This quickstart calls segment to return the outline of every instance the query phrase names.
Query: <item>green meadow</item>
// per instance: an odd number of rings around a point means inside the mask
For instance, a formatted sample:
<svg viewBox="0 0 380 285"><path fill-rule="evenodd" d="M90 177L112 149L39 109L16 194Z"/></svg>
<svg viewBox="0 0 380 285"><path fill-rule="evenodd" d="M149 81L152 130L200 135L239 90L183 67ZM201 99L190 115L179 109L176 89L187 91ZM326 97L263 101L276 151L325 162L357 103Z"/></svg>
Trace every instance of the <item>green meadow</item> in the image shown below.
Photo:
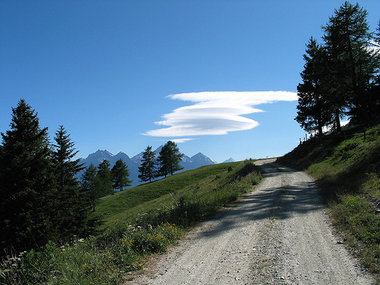
<svg viewBox="0 0 380 285"><path fill-rule="evenodd" d="M154 253L164 252L167 247L180 239L186 231L198 222L212 215L221 208L231 202L236 200L240 195L253 190L262 178L260 170L251 159L246 161L205 166L197 169L181 173L156 181L101 198L98 203L92 218L98 218L98 224L94 235L84 239L79 237L71 243L60 245L50 242L44 247L36 251L25 252L3 261L0 268L0 284L123 284L128 272L144 267L144 259Z"/></svg>

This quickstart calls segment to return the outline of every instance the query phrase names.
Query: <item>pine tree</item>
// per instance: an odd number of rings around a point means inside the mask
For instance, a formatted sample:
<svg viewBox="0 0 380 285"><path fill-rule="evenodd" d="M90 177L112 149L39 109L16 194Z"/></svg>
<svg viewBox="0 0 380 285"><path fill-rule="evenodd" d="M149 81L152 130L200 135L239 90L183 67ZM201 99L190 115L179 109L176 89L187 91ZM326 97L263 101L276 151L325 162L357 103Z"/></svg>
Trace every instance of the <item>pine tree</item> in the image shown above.
<svg viewBox="0 0 380 285"><path fill-rule="evenodd" d="M54 189L49 144L47 134L47 128L40 128L37 114L22 98L16 108L12 108L12 120L10 124L11 129L2 134L2 145L0 153L0 221L0 232L1 254L11 247L17 250L27 249L44 244L50 239L53 229L50 217L54 208L52 201L54 194Z"/></svg>
<svg viewBox="0 0 380 285"><path fill-rule="evenodd" d="M112 179L110 167L110 163L108 160L104 160L98 167L98 169L96 181L96 198L99 198L107 195L114 194L112 183Z"/></svg>
<svg viewBox="0 0 380 285"><path fill-rule="evenodd" d="M79 182L76 177L77 173L83 169L79 159L73 160L78 152L74 150L74 145L63 126L60 126L56 134L55 139L54 150L52 156L53 166L55 174L57 195L56 196L57 204L55 208L55 226L58 232L59 239L64 240L68 240L74 235L79 235L85 232L87 220L88 220L88 209L85 197L81 196Z"/></svg>
<svg viewBox="0 0 380 285"><path fill-rule="evenodd" d="M163 147L160 152L159 155L158 159L160 166L159 172L159 176L165 176L165 178L168 174L172 175L177 171L182 169L179 164L184 154L180 154L179 150L177 146L174 142L170 141L168 141Z"/></svg>
<svg viewBox="0 0 380 285"><path fill-rule="evenodd" d="M329 58L329 65L330 69L329 74L330 79L329 88L329 101L334 108L335 120L338 130L340 130L340 118L345 111L353 118L359 121L365 121L364 115L368 112L367 107L371 104L370 97L366 96L371 82L375 79L375 75L379 67L379 62L378 57L371 53L369 48L371 45L371 36L368 25L366 21L367 13L364 9L360 8L358 4L353 5L346 1L338 10L335 10L334 16L330 17L329 22L324 28L325 34L323 38L325 42L327 51Z"/></svg>
<svg viewBox="0 0 380 285"><path fill-rule="evenodd" d="M301 75L303 82L299 84L297 88L298 94L298 103L297 107L298 111L295 120L300 123L301 127L310 132L318 132L319 135L322 135L322 127L328 124L331 120L331 114L325 93L324 87L327 82L327 72L328 68L327 61L327 56L325 51L312 37L307 45L306 53L304 56L305 64L304 69Z"/></svg>
<svg viewBox="0 0 380 285"><path fill-rule="evenodd" d="M122 191L124 187L129 186L131 185L131 181L128 179L129 175L129 173L126 164L120 159L119 159L112 168L111 173L113 184L113 188Z"/></svg>
<svg viewBox="0 0 380 285"><path fill-rule="evenodd" d="M372 115L373 118L371 123L375 124L380 122L380 76L379 67L377 70L377 74L376 78L377 79L372 82L369 90L368 95L371 99L369 100L370 104L369 105L370 107L367 114ZM380 48L380 20L377 27L376 35L374 39L375 41L375 47ZM379 58L380 54L380 53L379 49L377 51L377 55Z"/></svg>
<svg viewBox="0 0 380 285"><path fill-rule="evenodd" d="M92 209L92 211L95 211L96 194L97 178L97 170L96 168L92 163L85 171L82 176L81 181L81 191L84 198L88 205L88 207Z"/></svg>
<svg viewBox="0 0 380 285"><path fill-rule="evenodd" d="M375 39L374 37L375 42L377 45L377 47L380 47L380 21L379 21L377 29Z"/></svg>
<svg viewBox="0 0 380 285"><path fill-rule="evenodd" d="M143 159L142 157L141 165L138 169L140 174L137 176L139 177L141 181L145 182L147 181L151 182L152 180L156 175L156 169L155 154L152 150L152 146L148 146L145 150L143 154Z"/></svg>

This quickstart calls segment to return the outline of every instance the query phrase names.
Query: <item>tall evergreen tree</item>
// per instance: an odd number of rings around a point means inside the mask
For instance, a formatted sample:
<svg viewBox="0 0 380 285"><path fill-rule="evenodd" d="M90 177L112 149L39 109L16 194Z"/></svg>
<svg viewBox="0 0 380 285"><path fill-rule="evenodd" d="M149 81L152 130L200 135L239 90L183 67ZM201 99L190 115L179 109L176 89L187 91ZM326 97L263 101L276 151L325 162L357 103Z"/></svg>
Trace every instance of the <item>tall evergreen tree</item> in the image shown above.
<svg viewBox="0 0 380 285"><path fill-rule="evenodd" d="M297 107L298 111L295 119L306 131L311 132L317 131L319 135L322 135L322 127L328 124L332 117L325 93L325 86L327 82L328 71L327 58L325 51L312 37L307 45L306 53L304 56L305 64L304 69L301 75L303 82L299 84L297 88L298 94L298 103Z"/></svg>
<svg viewBox="0 0 380 285"><path fill-rule="evenodd" d="M85 197L81 195L79 182L76 177L77 173L83 169L79 159L73 159L78 152L79 151L75 151L74 145L63 126L60 126L57 132L56 132L54 148L52 155L53 168L55 173L57 194L56 195L57 205L55 208L55 225L58 231L59 237L62 240L69 240L72 236L81 234L85 231L88 218L88 209Z"/></svg>
<svg viewBox="0 0 380 285"><path fill-rule="evenodd" d="M152 150L152 146L148 146L145 150L143 154L143 159L142 157L141 165L138 169L140 174L137 176L139 177L141 181L145 182L147 181L151 182L152 180L156 175L156 167L155 154Z"/></svg>
<svg viewBox="0 0 380 285"><path fill-rule="evenodd" d="M87 202L92 211L95 211L96 192L97 182L97 171L96 167L92 164L88 167L87 167L81 178L81 191L83 196Z"/></svg>
<svg viewBox="0 0 380 285"><path fill-rule="evenodd" d="M113 188L122 191L124 187L129 186L131 185L131 181L128 179L129 175L129 173L126 165L120 158L115 164L112 169L111 172L113 184Z"/></svg>
<svg viewBox="0 0 380 285"><path fill-rule="evenodd" d="M51 236L52 230L52 223L50 217L54 208L51 197L54 196L53 187L54 178L52 174L52 167L50 157L50 151L46 127L41 130L37 114L22 98L16 108L12 108L12 119L10 125L11 129L2 134L2 146L0 152L0 230L0 251L3 255L5 250L11 247L17 250L26 249L44 244Z"/></svg>
<svg viewBox="0 0 380 285"><path fill-rule="evenodd" d="M375 75L379 65L378 57L371 53L369 48L371 45L371 36L366 19L367 13L364 9L360 8L358 4L353 5L346 1L338 10L335 10L334 16L330 17L329 22L324 28L325 34L323 37L329 57L330 76L329 91L329 100L334 108L335 120L338 131L340 128L340 123L339 119L343 114L344 111L348 110L348 114L359 121L366 120L363 116L366 113L370 98L366 94L372 81L375 79Z"/></svg>
<svg viewBox="0 0 380 285"><path fill-rule="evenodd" d="M370 104L371 107L368 113L374 116L374 118L373 123L377 123L380 122L380 72L378 68L377 73L376 80L371 84L368 96L371 97ZM380 21L379 21L375 37L375 45L377 48L377 55L379 58L380 54Z"/></svg>
<svg viewBox="0 0 380 285"><path fill-rule="evenodd" d="M159 172L158 172L160 176L165 176L165 178L168 174L172 175L177 171L182 169L179 164L183 156L184 155L179 152L179 150L177 146L174 142L170 141L168 141L163 147L160 152L159 155L158 159L160 166Z"/></svg>
<svg viewBox="0 0 380 285"><path fill-rule="evenodd" d="M377 47L380 47L380 20L377 27L377 29L376 34L374 40L375 38L375 42L377 45Z"/></svg>
<svg viewBox="0 0 380 285"><path fill-rule="evenodd" d="M98 167L97 177L96 182L96 198L99 198L104 196L109 195L114 193L112 182L112 179L110 167L110 163L108 160L104 160Z"/></svg>

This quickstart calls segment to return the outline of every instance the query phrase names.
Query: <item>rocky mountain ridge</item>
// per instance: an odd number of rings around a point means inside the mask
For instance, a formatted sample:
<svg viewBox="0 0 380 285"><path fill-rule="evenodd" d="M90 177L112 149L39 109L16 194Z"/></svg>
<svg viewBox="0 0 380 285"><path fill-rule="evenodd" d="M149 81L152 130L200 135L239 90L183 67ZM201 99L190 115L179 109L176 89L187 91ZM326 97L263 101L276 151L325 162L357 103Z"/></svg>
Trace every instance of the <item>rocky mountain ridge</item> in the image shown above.
<svg viewBox="0 0 380 285"><path fill-rule="evenodd" d="M99 150L94 153L89 154L87 158L80 160L86 168L92 164L97 167L102 161L106 160L110 161L111 169L118 159L122 159L127 166L130 175L129 179L133 181L131 187L137 186L141 183L138 177L138 168L141 164L143 152L136 155L131 158L126 154L124 152L120 152L115 155L110 152L106 150ZM198 168L199 167L207 165L216 164L216 162L210 158L200 152L191 157L184 155L180 164L184 171ZM158 157L159 153L163 146L159 146L154 152L156 153L156 157Z"/></svg>

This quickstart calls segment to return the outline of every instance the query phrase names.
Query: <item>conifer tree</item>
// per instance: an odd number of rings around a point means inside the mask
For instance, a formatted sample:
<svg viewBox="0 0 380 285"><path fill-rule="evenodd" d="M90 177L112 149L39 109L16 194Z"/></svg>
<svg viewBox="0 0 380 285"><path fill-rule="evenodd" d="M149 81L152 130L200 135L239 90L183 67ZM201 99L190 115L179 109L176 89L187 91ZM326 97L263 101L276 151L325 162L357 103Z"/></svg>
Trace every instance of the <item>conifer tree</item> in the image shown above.
<svg viewBox="0 0 380 285"><path fill-rule="evenodd" d="M330 17L329 22L324 28L325 34L323 38L325 42L326 48L329 58L329 65L330 69L329 74L330 79L329 88L329 100L334 110L334 115L337 128L340 131L340 118L346 110L348 115L359 121L367 120L362 116L368 113L367 107L371 104L370 97L366 96L371 82L375 79L375 75L379 67L379 58L370 52L371 40L371 36L366 19L368 13L364 9L360 8L358 4L354 5L346 1L338 10L335 10L334 16Z"/></svg>
<svg viewBox="0 0 380 285"><path fill-rule="evenodd" d="M58 231L59 239L64 240L69 240L72 236L81 234L85 231L86 227L88 212L85 197L81 196L79 182L76 177L77 173L83 169L79 159L72 160L78 152L74 150L74 145L63 126L60 126L56 134L55 139L54 150L52 154L52 159L56 182L56 188L57 192L56 196L55 219L55 226Z"/></svg>
<svg viewBox="0 0 380 285"><path fill-rule="evenodd" d="M138 169L140 174L137 176L139 177L141 181L145 182L147 181L151 182L152 180L156 175L156 167L155 154L152 150L152 146L148 146L145 150L143 154L143 159L142 157L141 165Z"/></svg>
<svg viewBox="0 0 380 285"><path fill-rule="evenodd" d="M49 144L47 134L47 128L40 128L37 114L22 98L16 108L12 108L12 119L10 125L11 129L2 134L2 144L0 152L0 230L1 254L11 247L17 250L27 249L44 244L50 239L53 231L52 222L50 218L54 207L52 197L54 197L54 189Z"/></svg>
<svg viewBox="0 0 380 285"><path fill-rule="evenodd" d="M158 172L160 176L165 176L165 178L168 174L172 175L177 171L183 169L179 164L183 156L184 155L179 152L179 150L177 146L174 142L170 141L168 141L163 147L160 152L159 155L158 160L160 165L159 172Z"/></svg>
<svg viewBox="0 0 380 285"><path fill-rule="evenodd" d="M112 168L111 173L113 184L113 188L122 191L124 187L129 186L131 185L131 181L128 179L129 175L129 173L126 164L120 159L119 159Z"/></svg>
<svg viewBox="0 0 380 285"><path fill-rule="evenodd" d="M92 209L92 211L95 211L96 191L97 181L97 171L96 167L92 164L88 167L87 167L81 178L81 191L84 198L87 202L88 203L88 207Z"/></svg>
<svg viewBox="0 0 380 285"><path fill-rule="evenodd" d="M98 167L97 177L96 182L96 198L99 198L104 196L109 195L114 193L113 189L111 172L110 167L110 163L108 160L104 160Z"/></svg>
<svg viewBox="0 0 380 285"><path fill-rule="evenodd" d="M304 56L305 64L304 69L301 75L303 82L299 84L297 88L298 94L298 103L297 107L298 111L295 119L307 132L316 132L320 135L322 135L322 127L326 125L330 122L332 116L330 110L325 91L325 87L327 83L328 69L327 56L325 51L312 37L307 45L306 53Z"/></svg>
<svg viewBox="0 0 380 285"><path fill-rule="evenodd" d="M368 96L372 99L368 100L372 103L369 104L370 107L367 113L373 116L372 121L371 123L375 124L380 122L380 72L378 67L377 72L376 78L371 84L370 89L368 93ZM379 21L375 37L375 45L378 49L377 48L377 52L378 58L380 55L380 50L379 52L380 44L380 21Z"/></svg>

